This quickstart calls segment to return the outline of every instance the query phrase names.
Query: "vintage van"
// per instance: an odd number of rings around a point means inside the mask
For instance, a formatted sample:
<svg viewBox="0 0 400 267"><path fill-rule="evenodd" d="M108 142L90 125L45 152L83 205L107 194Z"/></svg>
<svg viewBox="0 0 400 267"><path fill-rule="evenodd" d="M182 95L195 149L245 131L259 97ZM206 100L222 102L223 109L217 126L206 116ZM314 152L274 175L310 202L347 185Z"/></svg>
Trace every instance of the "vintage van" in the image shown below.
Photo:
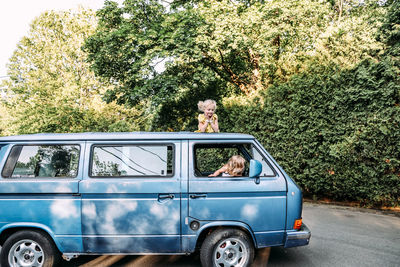
<svg viewBox="0 0 400 267"><path fill-rule="evenodd" d="M273 246L295 247L309 244L310 232L302 222L302 194L300 189L252 135L226 133L212 134L179 132L175 133L138 133L39 134L4 137L0 137L0 230L1 266L55 266L61 254L66 261L79 255L112 254L189 254L199 250L202 266L248 266L254 258L255 249ZM223 165L233 155L241 155L246 161L246 168L242 177L207 177Z"/></svg>

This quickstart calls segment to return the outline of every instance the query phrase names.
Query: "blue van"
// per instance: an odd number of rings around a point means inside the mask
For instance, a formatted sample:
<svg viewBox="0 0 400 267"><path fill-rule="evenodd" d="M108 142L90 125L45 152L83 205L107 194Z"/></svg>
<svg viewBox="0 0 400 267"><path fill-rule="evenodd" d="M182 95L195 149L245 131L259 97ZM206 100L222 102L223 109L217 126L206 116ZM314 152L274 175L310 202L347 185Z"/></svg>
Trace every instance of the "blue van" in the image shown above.
<svg viewBox="0 0 400 267"><path fill-rule="evenodd" d="M211 134L182 132L176 133L138 133L37 134L5 137L0 137L0 228L1 266L55 266L61 255L66 260L82 255L115 254L189 254L199 250L202 266L250 266L256 249L274 246L295 247L309 244L310 230L302 222L302 191L252 135L225 133ZM222 176L216 177L207 176L225 164L232 155L241 155L246 161L243 177Z"/></svg>

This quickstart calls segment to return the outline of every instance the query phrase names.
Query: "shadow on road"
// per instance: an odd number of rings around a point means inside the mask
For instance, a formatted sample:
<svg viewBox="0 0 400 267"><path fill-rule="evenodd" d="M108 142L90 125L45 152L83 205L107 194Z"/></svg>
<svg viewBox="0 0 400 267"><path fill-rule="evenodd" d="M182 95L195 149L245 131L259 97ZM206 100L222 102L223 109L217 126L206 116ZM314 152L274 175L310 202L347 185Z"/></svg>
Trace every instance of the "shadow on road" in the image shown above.
<svg viewBox="0 0 400 267"><path fill-rule="evenodd" d="M147 266L152 267L174 266L178 267L197 267L201 266L200 261L197 255L184 256L184 255L159 256L151 255L138 256L116 255L105 255L101 256L81 256L68 262L64 261L62 266L98 267L114 267L118 266L131 267L143 267Z"/></svg>
<svg viewBox="0 0 400 267"><path fill-rule="evenodd" d="M114 255L92 256L81 256L68 262L63 260L62 265L64 267L78 266L81 267L115 267L119 266L122 267L201 267L201 265L198 252L189 256L181 255L173 255L169 256L161 255L129 256L125 255ZM267 267L268 259L270 252L270 248L256 250L256 256L254 262L251 267Z"/></svg>

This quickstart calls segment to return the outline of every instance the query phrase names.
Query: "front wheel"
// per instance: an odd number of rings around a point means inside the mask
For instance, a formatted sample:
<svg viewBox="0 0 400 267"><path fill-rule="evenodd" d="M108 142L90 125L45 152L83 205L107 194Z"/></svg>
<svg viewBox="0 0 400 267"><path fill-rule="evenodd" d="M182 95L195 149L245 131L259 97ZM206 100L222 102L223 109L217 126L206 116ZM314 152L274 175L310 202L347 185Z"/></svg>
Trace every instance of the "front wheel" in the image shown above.
<svg viewBox="0 0 400 267"><path fill-rule="evenodd" d="M2 267L17 267L21 266L32 267L50 267L55 266L58 258L58 252L52 240L46 235L38 231L30 230L25 230L14 233L6 240L2 248L0 258Z"/></svg>
<svg viewBox="0 0 400 267"><path fill-rule="evenodd" d="M247 234L240 230L236 229L218 229L210 234L203 242L200 253L200 259L203 267L247 267L252 263L254 256L254 248L252 243Z"/></svg>

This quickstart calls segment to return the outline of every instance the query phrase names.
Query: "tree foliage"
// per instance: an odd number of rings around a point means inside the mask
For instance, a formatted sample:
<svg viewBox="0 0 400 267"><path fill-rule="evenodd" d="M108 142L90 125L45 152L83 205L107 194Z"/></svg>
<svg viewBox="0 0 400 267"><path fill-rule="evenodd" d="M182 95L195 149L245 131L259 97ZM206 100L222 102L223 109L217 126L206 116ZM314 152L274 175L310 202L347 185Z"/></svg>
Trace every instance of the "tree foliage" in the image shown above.
<svg viewBox="0 0 400 267"><path fill-rule="evenodd" d="M386 44L386 51L385 49L386 54L397 57L397 61L400 54L400 1L396 0L389 6L389 10L387 13L386 18L383 23L379 30L378 35L378 39Z"/></svg>
<svg viewBox="0 0 400 267"><path fill-rule="evenodd" d="M93 33L96 26L96 15L91 11L81 9L77 11L53 12L46 12L34 20L27 36L23 37L13 55L8 66L10 78L5 85L8 90L8 95L3 107L8 112L2 113L3 121L3 134L46 132L108 131L113 130L132 130L141 128L132 124L133 118L138 118L140 112L133 109L126 109L114 103L106 104L100 99L100 94L111 87L95 78L86 61L86 55L81 49L84 39Z"/></svg>
<svg viewBox="0 0 400 267"><path fill-rule="evenodd" d="M209 93L216 84L223 88L222 97L234 93L249 95L264 89L276 81L285 81L292 75L305 70L310 62L317 60L324 62L335 62L343 67L351 67L364 58L369 56L367 52L372 49L378 49L382 46L374 38L376 23L374 19L382 13L381 8L368 6L352 6L338 18L337 11L328 2L314 1L241 1L219 0L191 1L175 1L169 6L162 5L161 0L125 1L122 7L113 2L107 2L104 8L98 12L100 22L96 33L86 42L85 47L96 74L119 84L114 89L108 91L107 96L109 101L117 99L119 103L129 103L133 105L144 99L151 100L154 106L175 101L180 98L199 93ZM166 69L162 72L157 70L158 62L163 62Z"/></svg>

